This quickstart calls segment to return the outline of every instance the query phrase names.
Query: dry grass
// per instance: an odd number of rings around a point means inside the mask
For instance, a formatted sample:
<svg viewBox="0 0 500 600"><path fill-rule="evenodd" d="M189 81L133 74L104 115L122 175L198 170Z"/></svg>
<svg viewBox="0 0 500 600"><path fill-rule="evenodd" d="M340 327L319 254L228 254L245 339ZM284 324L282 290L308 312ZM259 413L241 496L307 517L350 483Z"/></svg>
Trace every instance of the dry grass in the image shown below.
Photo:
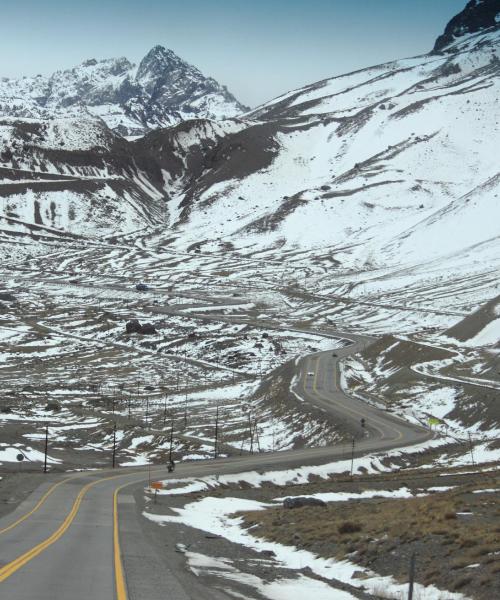
<svg viewBox="0 0 500 600"><path fill-rule="evenodd" d="M243 514L246 526L253 525L252 534L285 544L296 545L326 557L347 558L383 574L391 574L403 581L407 580L408 556L413 551L418 551L418 580L425 585L434 584L442 589L459 590L474 598L489 599L495 597L500 585L498 557L500 550L500 524L494 498L487 494L470 494L474 486L468 485L447 492L408 499L379 499L334 503L325 508L312 507L289 510L278 508ZM456 515L467 510L472 514ZM478 568L467 568L473 564L479 564Z"/></svg>

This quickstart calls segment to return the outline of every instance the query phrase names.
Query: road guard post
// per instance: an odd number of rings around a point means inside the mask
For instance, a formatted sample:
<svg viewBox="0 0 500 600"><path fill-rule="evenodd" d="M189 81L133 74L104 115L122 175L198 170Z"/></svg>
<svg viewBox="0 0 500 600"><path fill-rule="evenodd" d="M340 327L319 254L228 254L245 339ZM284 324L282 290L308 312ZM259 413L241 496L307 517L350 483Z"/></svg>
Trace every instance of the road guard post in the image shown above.
<svg viewBox="0 0 500 600"><path fill-rule="evenodd" d="M162 482L156 481L158 482L152 482L151 484L151 488L155 490L154 499L154 504L156 504L157 500L157 496L158 490L163 489L163 487L164 487Z"/></svg>

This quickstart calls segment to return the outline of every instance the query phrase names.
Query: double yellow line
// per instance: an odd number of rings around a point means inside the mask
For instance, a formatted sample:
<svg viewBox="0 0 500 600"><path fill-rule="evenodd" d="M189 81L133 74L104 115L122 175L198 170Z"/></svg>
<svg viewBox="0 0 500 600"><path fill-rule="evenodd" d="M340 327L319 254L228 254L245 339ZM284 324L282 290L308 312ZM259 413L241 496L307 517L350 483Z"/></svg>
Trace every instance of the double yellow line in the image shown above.
<svg viewBox="0 0 500 600"><path fill-rule="evenodd" d="M90 488L100 482L98 481L85 485L80 491L69 513L56 531L52 535L0 569L0 583L4 581L31 560L59 539L61 538L75 518L84 496Z"/></svg>
<svg viewBox="0 0 500 600"><path fill-rule="evenodd" d="M0 584L53 544L63 536L74 520L78 512L83 499L89 490L98 484L125 476L139 474L139 472L117 475L96 480L85 485L78 494L69 513L55 532L43 541L9 563L0 568ZM133 481L123 484L115 489L113 495L113 541L116 596L117 600L127 600L128 597L121 554L119 535L118 508L118 494L124 488L137 482ZM70 478L66 478L54 485L45 493L32 510L4 529L0 530L1 534L13 529L36 512L53 492Z"/></svg>
<svg viewBox="0 0 500 600"><path fill-rule="evenodd" d="M13 529L28 518L38 510L45 502L50 495L60 486L71 478L67 478L50 487L48 491L43 495L33 509L21 517L10 525L0 530L0 535L1 535Z"/></svg>
<svg viewBox="0 0 500 600"><path fill-rule="evenodd" d="M119 535L118 510L118 495L122 488L132 484L128 483L116 488L113 495L113 538L114 558L115 580L116 600L127 600L128 597L121 554Z"/></svg>

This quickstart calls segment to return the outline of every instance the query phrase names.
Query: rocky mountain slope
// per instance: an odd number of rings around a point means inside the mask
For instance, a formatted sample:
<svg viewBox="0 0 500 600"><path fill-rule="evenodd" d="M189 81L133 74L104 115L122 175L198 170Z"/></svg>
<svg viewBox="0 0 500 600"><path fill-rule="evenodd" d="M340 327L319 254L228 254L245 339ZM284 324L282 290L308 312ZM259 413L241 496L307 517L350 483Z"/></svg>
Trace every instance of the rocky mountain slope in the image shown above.
<svg viewBox="0 0 500 600"><path fill-rule="evenodd" d="M327 254L353 288L348 273L363 272L363 281L355 284L360 293L408 284L415 278L463 277L486 268L483 259L487 257L489 268L500 261L497 221L499 216L499 174L496 150L499 146L499 25L472 34L465 33L447 46L445 52L396 61L320 82L287 94L245 115L252 124L223 140L225 160L204 171L181 197L185 205L178 224L181 240L207 240L208 247L213 236L229 239L240 249L258 246L288 248ZM397 281L386 272L399 273Z"/></svg>
<svg viewBox="0 0 500 600"><path fill-rule="evenodd" d="M446 27L444 33L437 39L433 51L438 52L444 50L457 39L467 34L487 31L492 30L497 26L500 20L499 17L500 6L498 0L470 0L462 12L452 18Z"/></svg>
<svg viewBox="0 0 500 600"><path fill-rule="evenodd" d="M305 329L324 336L330 350L334 338L356 332L378 337L376 343L340 365L337 383L352 394L421 424L438 421L460 461L470 452L470 433L482 461L493 460L500 429L498 406L500 317L499 150L499 28L476 20L485 3L469 4L460 28L440 51L368 68L294 90L238 118L219 120L196 118L157 129L132 142L110 128L100 118L70 107L63 117L0 117L0 252L3 283L2 305L3 375L13 412L12 440L19 438L17 415L29 405L28 426L39 422L45 394L56 392L65 410L47 415L61 426L75 406L77 432L63 438L67 448L92 441L91 452L111 451L113 397L132 408L140 426L138 435L131 429L120 441L125 457L166 456L165 435L144 436L144 425L153 409L158 427L165 429L166 407L186 426L187 393L200 420L188 426L189 442L181 448L183 456L214 456L210 441L220 399L227 401L223 439L240 440L259 416L260 442L268 448L287 447L299 435L309 443L325 442L324 414L309 413L292 366L298 354L320 350L314 338L297 345ZM97 434L81 438L81 405L105 407ZM125 324L134 318L154 326L156 335L128 338ZM155 405L147 403L140 381L148 395L154 382ZM134 286L141 281L150 289L138 293ZM211 383L219 389L208 395Z"/></svg>
<svg viewBox="0 0 500 600"><path fill-rule="evenodd" d="M99 60L91 59L72 69L58 71L48 78L40 76L18 79L0 78L0 117L37 118L93 116L102 118L110 128L124 135L142 134L149 130L172 125L187 119L200 117L213 119L230 118L240 114L245 109L227 90L213 79L205 77L198 69L182 60L172 51L156 45L136 66L125 58Z"/></svg>
<svg viewBox="0 0 500 600"><path fill-rule="evenodd" d="M359 299L365 295L392 297L403 303L418 297L423 306L437 301L447 308L459 301L465 312L498 294L495 271L500 265L498 188L500 179L496 155L499 145L499 41L498 8L492 25L490 10L497 2L471 2L446 30L453 38L438 44L441 51L385 64L319 82L285 94L235 120L194 119L152 132L133 143L117 137L100 120L52 119L41 125L4 118L0 138L4 182L2 191L11 218L51 227L82 233L81 222L91 236L160 225L160 230L178 250L194 247L209 254L222 240L240 253L271 252L277 258L301 254L303 268L316 273L318 289ZM155 82L149 77L171 54L155 48L138 68L133 78L150 97L149 125L159 124L167 108L174 81ZM78 212L79 201L86 209L73 219L53 215L70 214L65 197L57 198L52 183L41 182L45 173L71 176L79 181L58 182L59 189L83 190L71 213ZM118 69L110 98L124 87L122 74L129 71L128 62ZM10 179L14 169L34 172L33 176L15 175L37 182L20 180L13 189ZM76 93L70 85L58 88L70 107ZM98 178L99 193L90 188L89 177ZM83 68L100 71L100 62ZM36 209L36 201L48 207L44 212ZM183 103L180 87L177 105ZM87 91L90 99L96 88Z"/></svg>

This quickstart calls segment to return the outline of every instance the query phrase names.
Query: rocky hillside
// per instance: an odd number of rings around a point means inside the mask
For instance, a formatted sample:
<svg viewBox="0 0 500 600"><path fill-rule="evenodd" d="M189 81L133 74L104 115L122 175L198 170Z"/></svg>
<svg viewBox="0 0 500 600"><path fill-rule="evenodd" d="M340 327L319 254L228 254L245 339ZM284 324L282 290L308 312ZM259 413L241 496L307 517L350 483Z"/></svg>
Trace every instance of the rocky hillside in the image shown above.
<svg viewBox="0 0 500 600"><path fill-rule="evenodd" d="M456 40L468 34L487 31L495 29L500 21L500 2L497 0L470 0L462 12L452 18L446 27L444 32L436 41L434 48L434 52L439 52L444 50Z"/></svg>
<svg viewBox="0 0 500 600"><path fill-rule="evenodd" d="M213 79L205 77L198 69L182 60L171 50L156 45L136 66L125 58L100 60L90 59L74 68L57 72L48 78L40 76L17 79L4 78L0 80L0 117L36 118L92 116L102 118L110 128L123 135L140 135L149 130L173 125L187 119L198 118L223 119L239 115L245 108L222 86Z"/></svg>
<svg viewBox="0 0 500 600"><path fill-rule="evenodd" d="M18 168L19 183L4 182L2 189L12 214L21 214L11 206L26 205L23 220L45 220L67 209L66 199L54 200L54 192L43 183L23 182L28 170L43 180L43 173L100 178L99 189L114 189L114 195L86 191L84 206L100 206L106 215L106 233L160 224L171 244L181 249L194 245L209 253L222 239L240 252L302 253L304 268L322 269L332 276L318 280L321 289L359 297L367 294L396 297L401 304L420 296L422 304L438 302L450 307L459 299L465 312L498 294L495 272L500 266L500 244L498 238L500 172L496 155L500 146L499 113L500 35L497 12L492 26L489 10L492 2L469 3L460 17L460 28L447 26L448 43L437 43L445 51L394 61L323 81L292 91L240 117L221 121L194 119L152 132L132 143L108 130L101 121L77 118L53 119L40 124L27 120L3 119L0 157L6 179ZM144 116L148 127L158 126L173 104L186 108L185 88L180 85L183 63L168 51L156 47L134 71L126 61L105 63L115 74L114 86L104 83L85 88L89 104L97 91L101 110L105 99L115 102L119 89L130 99L130 86L140 86L147 103L124 101L131 124ZM51 104L76 110L71 98L82 96L80 75L75 75L74 85L52 85ZM71 232L82 231L74 223L85 223L93 236L102 231L102 213L85 209L79 219L54 220ZM35 210L41 193L47 203L56 202L56 212ZM180 77L156 78L167 62ZM80 68L98 75L104 65L93 61ZM120 216L114 219L106 206L120 206ZM41 94L41 88L33 85L30 103ZM115 186L124 186L133 197L121 196Z"/></svg>

